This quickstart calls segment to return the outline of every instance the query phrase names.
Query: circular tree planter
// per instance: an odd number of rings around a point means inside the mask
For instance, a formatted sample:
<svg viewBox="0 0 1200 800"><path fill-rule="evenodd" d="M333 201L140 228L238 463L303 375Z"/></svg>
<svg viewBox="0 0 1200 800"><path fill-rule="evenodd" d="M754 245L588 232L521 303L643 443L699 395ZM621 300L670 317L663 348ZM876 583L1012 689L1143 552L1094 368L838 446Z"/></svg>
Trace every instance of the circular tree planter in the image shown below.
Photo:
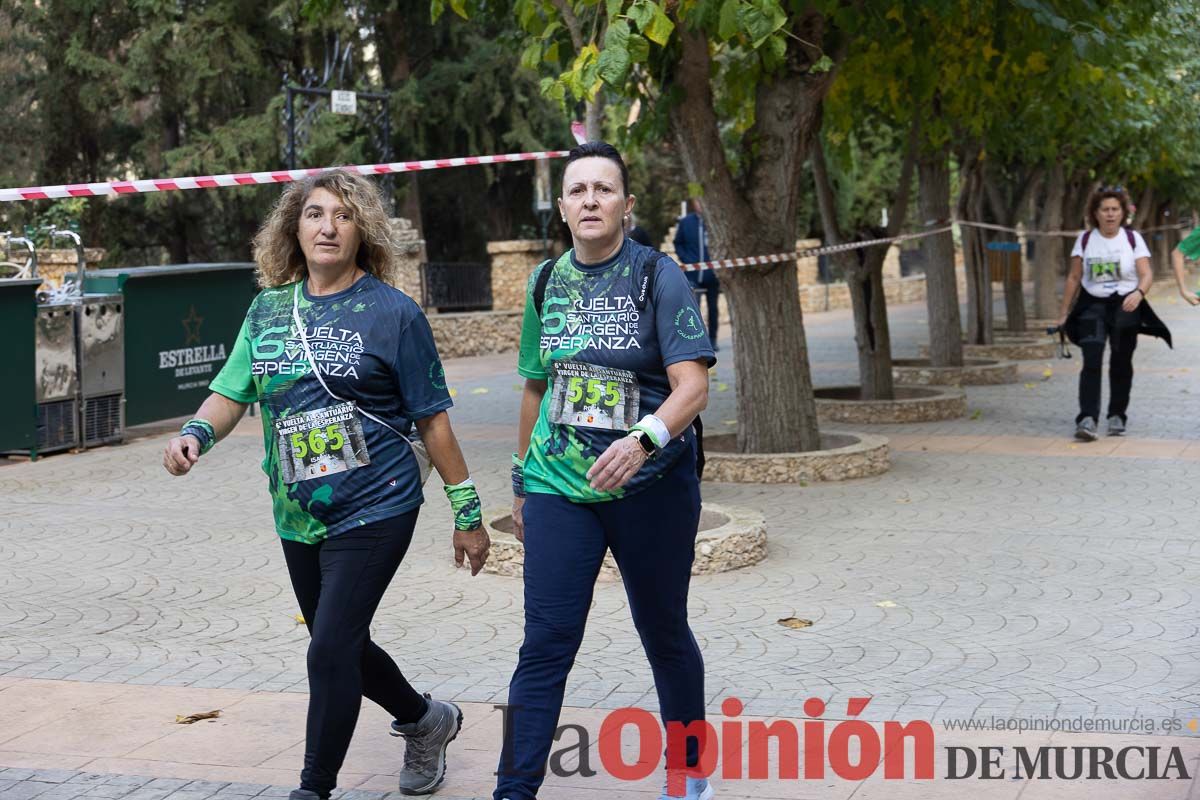
<svg viewBox="0 0 1200 800"><path fill-rule="evenodd" d="M820 419L859 424L882 424L938 421L964 417L967 410L966 397L961 388L946 386L895 386L894 400L862 400L860 386L837 386L814 389L817 411Z"/></svg>
<svg viewBox="0 0 1200 800"><path fill-rule="evenodd" d="M1057 346L1055 341L1047 337L1027 337L1000 340L990 345L963 344L964 357L1006 360L1050 360L1056 358ZM927 359L929 350L927 345L920 348L920 356Z"/></svg>
<svg viewBox="0 0 1200 800"><path fill-rule="evenodd" d="M705 435L704 440L706 463L703 480L718 482L774 484L845 480L882 474L890 468L888 440L879 435L839 432L821 432L821 450L802 452L764 453L740 453L736 451L736 433Z"/></svg>
<svg viewBox="0 0 1200 800"><path fill-rule="evenodd" d="M767 538L765 521L761 513L749 509L714 505L706 503L702 508L692 573L696 575L719 573L757 564L767 557ZM524 545L514 537L511 513L497 511L484 519L491 541L491 548L484 572L511 577L523 577ZM605 554L598 579L611 581L619 579L619 571L610 551Z"/></svg>
<svg viewBox="0 0 1200 800"><path fill-rule="evenodd" d="M1017 362L977 358L964 359L963 367L936 367L931 365L928 358L920 359L893 359L893 379L897 384L927 386L995 385L1020 382Z"/></svg>
<svg viewBox="0 0 1200 800"><path fill-rule="evenodd" d="M1057 325L1057 319L1049 319L1027 318L1025 328L1026 334L1044 334L1046 329ZM993 329L995 333L1009 333L1007 322L1005 318L993 319Z"/></svg>

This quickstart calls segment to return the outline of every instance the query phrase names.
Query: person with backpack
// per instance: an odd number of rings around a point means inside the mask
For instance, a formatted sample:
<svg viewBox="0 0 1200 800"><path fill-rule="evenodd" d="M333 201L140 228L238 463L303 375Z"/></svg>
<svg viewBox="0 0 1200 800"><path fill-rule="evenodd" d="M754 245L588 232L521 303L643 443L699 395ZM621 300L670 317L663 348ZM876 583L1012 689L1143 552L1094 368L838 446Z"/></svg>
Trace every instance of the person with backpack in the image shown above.
<svg viewBox="0 0 1200 800"><path fill-rule="evenodd" d="M704 668L701 653L688 624L687 601L701 506L694 421L708 402L708 373L716 360L687 281L672 259L625 237L623 220L635 206L624 162L616 149L599 141L574 147L566 159L559 207L574 247L530 274L517 369L525 381L512 474L514 532L524 543L525 637L510 686L504 740L493 800L533 800L541 786L563 703L565 684L583 637L594 588L606 550L611 550L621 573L634 622L653 672L663 722L687 725L705 718ZM667 785L662 796L709 800L714 791L707 781L687 769L698 765L703 742L688 736L686 745L667 748Z"/></svg>
<svg viewBox="0 0 1200 800"><path fill-rule="evenodd" d="M1109 372L1110 394L1107 412L1107 433L1111 436L1124 436L1128 422L1127 413L1133 376L1132 359L1140 333L1161 337L1171 346L1170 333L1145 300L1152 281L1149 250L1141 234L1122 225L1131 212L1127 194L1120 188L1101 188L1089 199L1087 217L1092 227L1079 236L1072 251L1058 324L1067 337L1082 350L1084 362L1080 375L1075 437L1082 441L1095 441L1098 437L1104 348L1110 347Z"/></svg>
<svg viewBox="0 0 1200 800"><path fill-rule="evenodd" d="M452 403L430 326L418 304L390 284L397 272L396 249L382 194L368 178L339 169L292 183L283 193L253 241L260 292L252 302L229 357L198 412L167 445L162 464L171 475L184 476L235 427L251 403L260 403L265 449L262 465L273 502L274 522L298 605L311 637L306 659L309 697L303 770L289 800L326 800L331 796L355 729L363 696L378 704L394 718L389 733L407 739L397 787L405 795L432 794L444 780L447 748L462 726L462 713L456 704L418 693L388 654L369 636L372 618L412 540L430 464L438 470L454 514L452 542L458 567L468 560L474 576L488 559L489 538L482 526L480 501L446 412Z"/></svg>

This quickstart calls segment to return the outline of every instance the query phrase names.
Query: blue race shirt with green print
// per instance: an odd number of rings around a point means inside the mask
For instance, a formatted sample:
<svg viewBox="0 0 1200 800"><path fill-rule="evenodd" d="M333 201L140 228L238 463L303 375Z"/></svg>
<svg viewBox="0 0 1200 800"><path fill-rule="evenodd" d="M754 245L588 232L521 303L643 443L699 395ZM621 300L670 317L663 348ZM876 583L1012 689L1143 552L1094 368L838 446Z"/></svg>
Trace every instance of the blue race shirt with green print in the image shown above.
<svg viewBox="0 0 1200 800"><path fill-rule="evenodd" d="M636 418L656 412L671 391L666 369L671 364L694 359L715 365L714 353L689 286L680 268L667 256L627 239L619 252L606 263L581 265L570 250L557 259L546 287L542 309L535 309L533 295L539 269L530 276L522 328L518 372L525 377L549 382L525 457L525 485L527 492L559 494L575 502L606 501L638 492L653 484L694 442L692 429L673 439L655 459L649 460L625 486L613 492L599 492L590 488L586 473L608 446L627 432L551 422L549 412L555 392L553 362L579 362L634 372L640 398ZM642 266L654 269L653 294L643 311L636 309L634 277Z"/></svg>
<svg viewBox="0 0 1200 800"><path fill-rule="evenodd" d="M409 445L392 431L359 414L371 463L350 470L288 484L284 482L274 422L282 417L337 405L312 373L292 316L294 284L265 289L253 301L228 361L210 385L211 390L239 403L261 402L265 450L262 466L268 478L277 533L285 539L313 543L351 528L404 513L423 503L419 467ZM340 293L313 297L302 287L298 307L312 354L330 390L408 435L416 420L436 414L452 405L429 323L413 299L368 274Z"/></svg>

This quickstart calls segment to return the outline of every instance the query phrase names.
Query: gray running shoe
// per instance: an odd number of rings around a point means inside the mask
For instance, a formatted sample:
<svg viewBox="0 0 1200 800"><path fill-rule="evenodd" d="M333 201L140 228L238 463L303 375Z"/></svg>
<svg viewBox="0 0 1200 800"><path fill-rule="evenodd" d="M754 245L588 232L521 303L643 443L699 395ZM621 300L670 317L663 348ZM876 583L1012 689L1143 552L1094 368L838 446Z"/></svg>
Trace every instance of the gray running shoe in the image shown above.
<svg viewBox="0 0 1200 800"><path fill-rule="evenodd" d="M1090 417L1086 417L1076 424L1075 438L1084 441L1094 441L1098 438L1096 421Z"/></svg>
<svg viewBox="0 0 1200 800"><path fill-rule="evenodd" d="M1119 416L1109 416L1107 423L1107 432L1109 436L1125 436L1126 428L1124 420Z"/></svg>
<svg viewBox="0 0 1200 800"><path fill-rule="evenodd" d="M433 699L426 693L429 709L418 722L403 724L392 722L390 734L406 738L403 768L399 775L399 792L405 796L432 794L443 781L445 775L447 746L458 736L463 719L461 710L452 703Z"/></svg>

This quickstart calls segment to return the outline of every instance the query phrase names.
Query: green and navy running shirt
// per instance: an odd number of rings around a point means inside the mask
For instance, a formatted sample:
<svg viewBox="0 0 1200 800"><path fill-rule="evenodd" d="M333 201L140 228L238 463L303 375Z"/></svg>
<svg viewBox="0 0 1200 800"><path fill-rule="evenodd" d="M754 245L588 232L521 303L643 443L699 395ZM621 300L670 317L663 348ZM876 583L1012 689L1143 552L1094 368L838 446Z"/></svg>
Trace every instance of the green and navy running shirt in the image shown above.
<svg viewBox="0 0 1200 800"><path fill-rule="evenodd" d="M551 422L550 411L555 392L553 363L578 362L633 372L640 400L634 419L656 412L671 391L665 367L682 361L702 360L709 366L715 363L714 353L685 275L673 261L657 251L627 239L622 248L611 260L595 265L580 265L571 249L556 260L545 291L542 309L534 308L534 290L540 268L529 277L521 338L518 371L524 377L549 382L523 464L527 492L558 494L576 502L607 501L632 494L648 487L672 466L695 440L691 427L646 464L624 487L608 493L591 489L586 473L610 444L627 432ZM642 267L655 269L652 296L643 311L636 309L634 276Z"/></svg>
<svg viewBox="0 0 1200 800"><path fill-rule="evenodd" d="M274 423L282 417L337 405L312 373L292 317L295 283L263 290L252 303L228 361L210 385L211 390L239 403L261 402L265 449L262 467L268 478L277 533L283 538L312 544L351 528L404 513L424 502L418 466L410 446L394 432L359 414L370 463L351 470L285 484ZM364 409L408 436L414 421L447 409L452 405L429 323L415 301L369 274L341 293L313 297L302 284L298 308L313 356L330 391Z"/></svg>

